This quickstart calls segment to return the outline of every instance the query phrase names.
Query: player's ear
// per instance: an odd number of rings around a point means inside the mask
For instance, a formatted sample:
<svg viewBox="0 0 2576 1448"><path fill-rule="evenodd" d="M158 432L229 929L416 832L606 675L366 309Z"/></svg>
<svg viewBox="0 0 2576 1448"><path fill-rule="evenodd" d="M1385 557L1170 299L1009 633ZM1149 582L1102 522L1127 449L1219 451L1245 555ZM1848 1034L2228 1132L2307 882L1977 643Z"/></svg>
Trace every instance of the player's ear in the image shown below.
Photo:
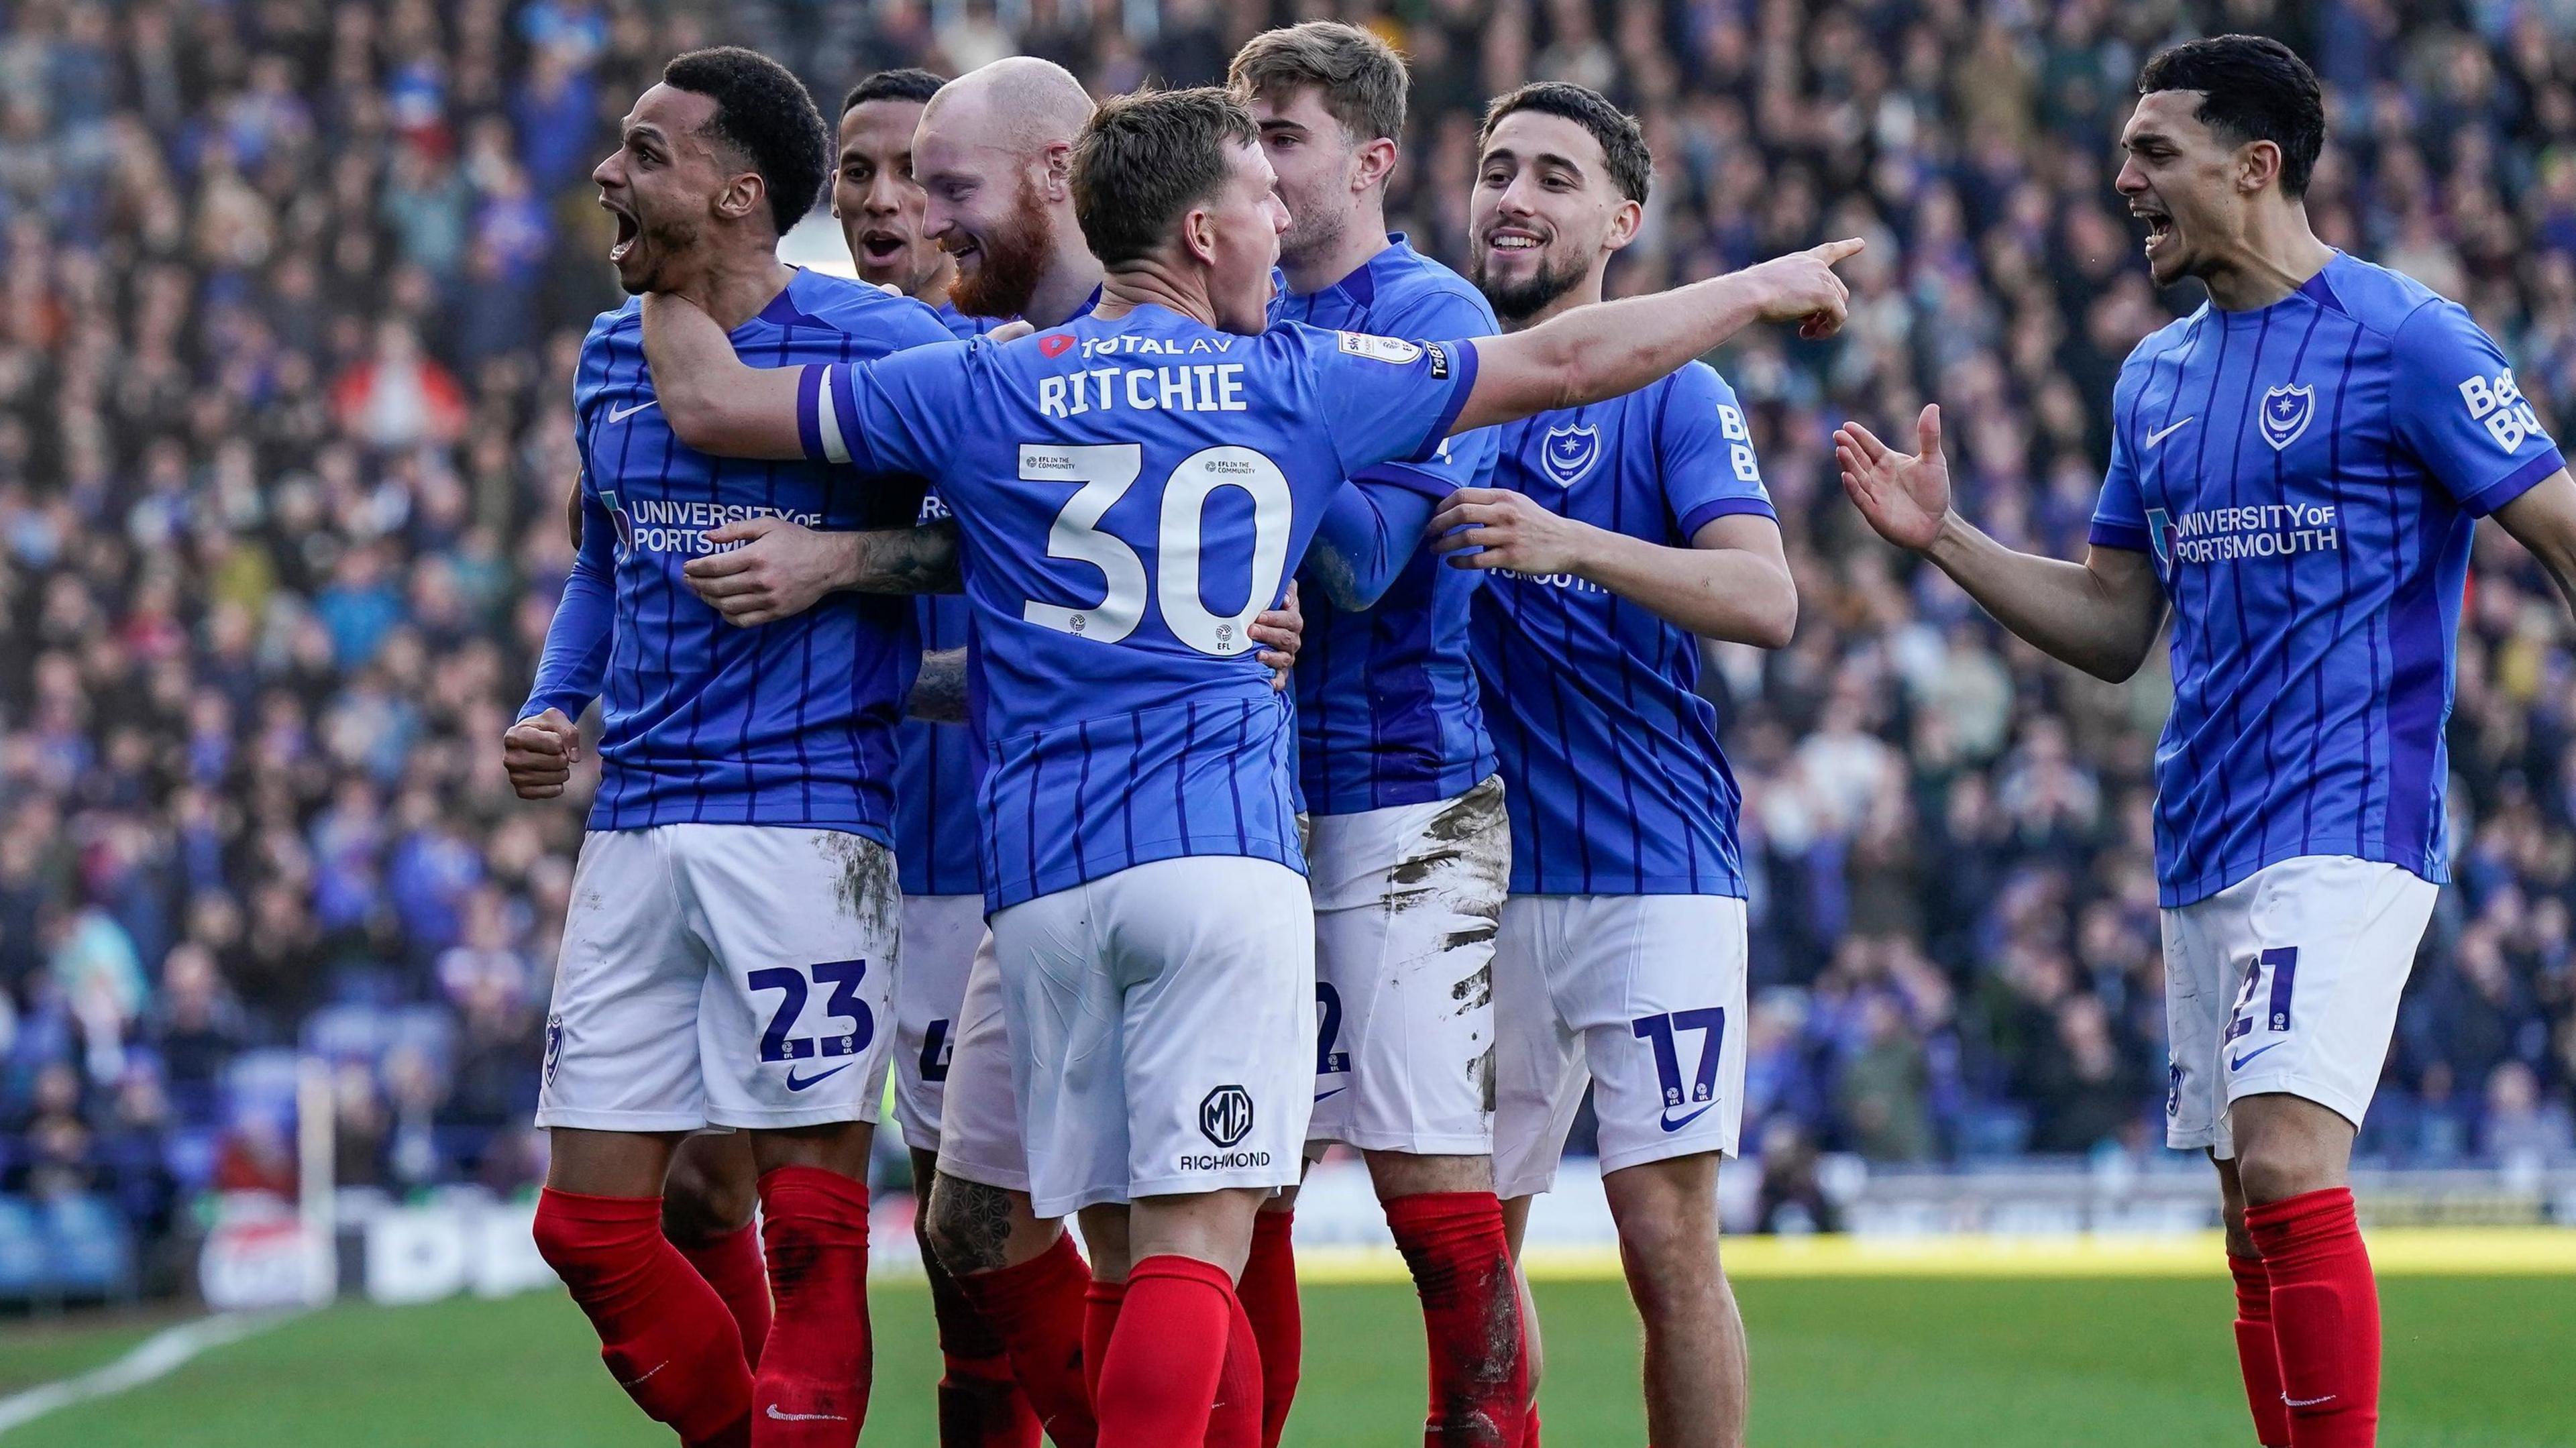
<svg viewBox="0 0 2576 1448"><path fill-rule="evenodd" d="M738 222L754 214L765 202L766 182L757 171L746 171L731 176L715 198L715 210L725 219Z"/></svg>
<svg viewBox="0 0 2576 1448"><path fill-rule="evenodd" d="M1213 265L1216 253L1216 227L1213 212L1203 205L1193 208L1185 214L1181 229L1184 246L1190 258L1204 265Z"/></svg>
<svg viewBox="0 0 2576 1448"><path fill-rule="evenodd" d="M1371 187L1384 185L1395 167L1399 152L1398 144L1392 139L1381 137L1369 141L1358 149L1352 188L1354 192L1363 192Z"/></svg>
<svg viewBox="0 0 2576 1448"><path fill-rule="evenodd" d="M1614 209L1604 244L1606 250L1615 251L1623 249L1637 238L1642 226L1643 208L1639 202L1622 197Z"/></svg>
<svg viewBox="0 0 2576 1448"><path fill-rule="evenodd" d="M2236 183L2240 192L2251 195L2278 180L2281 171L2282 153L2277 143L2269 140L2254 140L2239 149Z"/></svg>
<svg viewBox="0 0 2576 1448"><path fill-rule="evenodd" d="M1044 148L1042 190L1049 204L1062 203L1070 195L1070 161L1072 146L1069 141L1053 141Z"/></svg>

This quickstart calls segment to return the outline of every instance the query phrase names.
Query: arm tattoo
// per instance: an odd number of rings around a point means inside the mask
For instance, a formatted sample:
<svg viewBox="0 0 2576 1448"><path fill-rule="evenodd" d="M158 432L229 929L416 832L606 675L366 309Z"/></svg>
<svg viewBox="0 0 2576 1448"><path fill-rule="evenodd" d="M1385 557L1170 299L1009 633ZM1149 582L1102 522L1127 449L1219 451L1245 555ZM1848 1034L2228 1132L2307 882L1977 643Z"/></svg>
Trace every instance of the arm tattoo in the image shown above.
<svg viewBox="0 0 2576 1448"><path fill-rule="evenodd" d="M963 724L968 722L966 676L966 649L958 648L923 653L919 671L907 702L907 714L912 718L934 723Z"/></svg>
<svg viewBox="0 0 2576 1448"><path fill-rule="evenodd" d="M1007 1265L1007 1250L1012 1228L1012 1194L1006 1190L940 1173L933 1192L931 1234L941 1264L956 1275L993 1270Z"/></svg>
<svg viewBox="0 0 2576 1448"><path fill-rule="evenodd" d="M956 593L963 590L958 558L958 527L953 519L942 519L916 527L866 530L856 534L857 546L854 574L844 585L852 591L886 594Z"/></svg>

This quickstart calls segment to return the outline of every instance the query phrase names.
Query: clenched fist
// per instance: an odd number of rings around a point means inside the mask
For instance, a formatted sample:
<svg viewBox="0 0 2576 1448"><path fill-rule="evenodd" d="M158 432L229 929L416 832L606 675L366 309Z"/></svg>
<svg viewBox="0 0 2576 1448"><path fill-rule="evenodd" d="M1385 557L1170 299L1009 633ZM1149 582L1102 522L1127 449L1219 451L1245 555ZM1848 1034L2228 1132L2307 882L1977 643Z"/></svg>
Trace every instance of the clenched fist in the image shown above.
<svg viewBox="0 0 2576 1448"><path fill-rule="evenodd" d="M556 707L512 724L503 737L504 768L518 797L529 800L553 799L561 795L580 754L579 726Z"/></svg>

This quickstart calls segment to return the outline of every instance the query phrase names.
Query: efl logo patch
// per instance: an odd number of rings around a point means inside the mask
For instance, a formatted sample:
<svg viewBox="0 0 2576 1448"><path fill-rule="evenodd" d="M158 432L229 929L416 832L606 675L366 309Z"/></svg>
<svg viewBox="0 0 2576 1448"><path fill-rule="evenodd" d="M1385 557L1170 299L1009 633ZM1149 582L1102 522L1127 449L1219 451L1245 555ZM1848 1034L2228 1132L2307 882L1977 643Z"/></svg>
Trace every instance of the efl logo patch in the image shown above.
<svg viewBox="0 0 2576 1448"><path fill-rule="evenodd" d="M1548 478L1564 488L1570 488L1595 467L1600 455L1600 441L1597 425L1585 424L1547 430L1542 445L1542 469Z"/></svg>
<svg viewBox="0 0 2576 1448"><path fill-rule="evenodd" d="M2308 385L2286 385L2267 389L2263 400L2259 422L2263 437L2276 451L2283 450L2303 434L2314 414L2314 388Z"/></svg>
<svg viewBox="0 0 2576 1448"><path fill-rule="evenodd" d="M1073 346L1075 339L1070 334L1056 333L1042 337L1039 341L1039 349L1044 357L1053 358L1061 355Z"/></svg>
<svg viewBox="0 0 2576 1448"><path fill-rule="evenodd" d="M1344 331L1337 333L1340 352L1395 365L1407 365L1422 357L1422 348L1416 344L1399 339Z"/></svg>
<svg viewBox="0 0 2576 1448"><path fill-rule="evenodd" d="M1200 1129L1210 1142L1220 1148L1232 1148L1248 1135L1254 1124L1254 1103L1247 1090L1240 1085L1230 1084L1215 1088L1203 1099L1199 1112Z"/></svg>

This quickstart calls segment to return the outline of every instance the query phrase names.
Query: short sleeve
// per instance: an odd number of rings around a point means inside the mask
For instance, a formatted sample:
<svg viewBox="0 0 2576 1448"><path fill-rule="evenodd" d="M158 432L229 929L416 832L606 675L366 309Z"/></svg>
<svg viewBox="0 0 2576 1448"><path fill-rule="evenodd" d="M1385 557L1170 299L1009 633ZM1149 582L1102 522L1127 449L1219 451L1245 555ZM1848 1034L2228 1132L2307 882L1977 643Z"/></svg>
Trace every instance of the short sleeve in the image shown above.
<svg viewBox="0 0 2576 1448"><path fill-rule="evenodd" d="M865 474L907 473L935 479L953 454L967 392L972 350L985 344L979 340L916 347L872 361L806 366L799 380L798 425L805 455L812 460L848 465Z"/></svg>
<svg viewBox="0 0 2576 1448"><path fill-rule="evenodd" d="M2144 553L2153 551L2153 542L2141 492L2132 439L2135 389L2131 377L2142 376L2140 358L2146 354L2144 343L2127 360L2113 392L2111 458L2092 517L2088 541L2092 546Z"/></svg>
<svg viewBox="0 0 2576 1448"><path fill-rule="evenodd" d="M1707 522L1730 515L1749 514L1776 519L1776 512L1763 483L1744 411L1728 384L1707 364L1692 362L1673 375L1666 387L1655 437L1668 510L1680 539L1687 544Z"/></svg>
<svg viewBox="0 0 2576 1448"><path fill-rule="evenodd" d="M1305 352L1303 361L1312 378L1319 418L1330 434L1343 477L1353 477L1387 463L1421 463L1438 459L1452 426L1472 389L1476 368L1475 345L1467 341L1421 342L1291 324L1284 329Z"/></svg>
<svg viewBox="0 0 2576 1448"><path fill-rule="evenodd" d="M2436 299L2419 306L2399 327L2394 338L2390 395L2395 433L2428 473L2473 516L2488 515L2564 466L2563 457L2516 385L2511 368L2494 343L2458 304Z"/></svg>

